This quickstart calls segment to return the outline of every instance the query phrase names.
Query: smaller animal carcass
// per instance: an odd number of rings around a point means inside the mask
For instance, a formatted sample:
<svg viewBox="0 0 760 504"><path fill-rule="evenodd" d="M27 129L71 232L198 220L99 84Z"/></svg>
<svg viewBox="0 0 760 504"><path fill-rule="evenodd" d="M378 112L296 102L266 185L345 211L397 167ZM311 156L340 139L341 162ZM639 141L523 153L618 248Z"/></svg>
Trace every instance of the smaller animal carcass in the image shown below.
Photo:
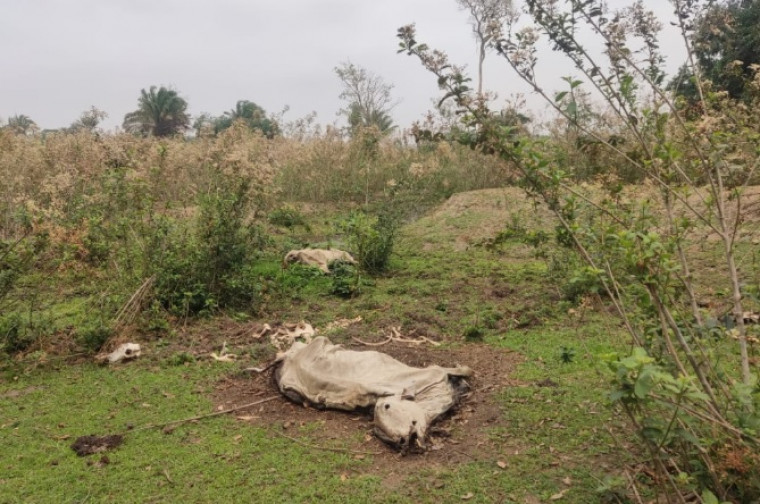
<svg viewBox="0 0 760 504"><path fill-rule="evenodd" d="M318 408L328 408L351 411L373 408L375 434L384 441L403 450L425 447L430 425L458 404L469 388L466 378L474 374L470 368L463 366L448 368L435 365L422 368L408 366L386 354L375 351L353 351L332 343L324 337L317 337L309 343L295 342L288 351L278 355L279 364L275 372L275 379L282 394L298 404L308 403Z"/></svg>
<svg viewBox="0 0 760 504"><path fill-rule="evenodd" d="M336 261L343 261L354 265L358 263L348 252L336 249L321 249L305 248L307 249L293 250L289 251L285 256L283 262L283 267L287 267L292 264L297 263L317 267L325 273L330 273L329 265Z"/></svg>

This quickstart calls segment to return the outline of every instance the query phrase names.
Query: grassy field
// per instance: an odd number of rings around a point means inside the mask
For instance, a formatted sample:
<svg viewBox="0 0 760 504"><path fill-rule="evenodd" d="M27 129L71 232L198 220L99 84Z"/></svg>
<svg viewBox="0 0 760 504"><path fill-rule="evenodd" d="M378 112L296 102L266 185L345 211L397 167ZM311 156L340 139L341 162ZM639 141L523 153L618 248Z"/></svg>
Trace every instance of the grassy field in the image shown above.
<svg viewBox="0 0 760 504"><path fill-rule="evenodd" d="M170 326L140 336L144 356L129 364L99 367L89 357L37 351L5 363L0 384L0 503L148 502L505 502L514 503L615 501L615 493L628 474L646 485L646 476L638 471L635 444L610 410L605 396L609 377L599 356L625 348L622 327L603 304L591 298L580 304L565 301L552 262L515 238L492 248L482 246L510 221L535 230L552 225L549 216L534 209L515 188L461 193L402 228L388 274L362 282L360 295L345 300L330 294L331 279L299 269L283 271L274 252L257 262L264 288L258 317L229 315L196 321L175 319ZM460 363L474 367L473 395L441 425L445 431L426 454L399 455L371 436L371 420L367 416L313 410L281 400L268 376L253 376L242 369L270 360L274 350L251 336L266 322L306 320L334 341L362 349L354 338L379 342L392 326L405 335L424 336L444 344L435 348L391 343L381 349L412 365ZM89 286L99 281L79 272L64 272L59 280L49 279L46 295L51 322L65 328ZM329 222L341 212L306 212L311 227L281 232L274 240L280 243L331 241ZM79 435L123 434L123 444L102 454L78 457L70 447ZM164 428L160 425L270 398L276 399L226 415L203 418ZM238 357L234 363L218 363L208 356L223 345ZM339 329L324 330L332 320L362 318Z"/></svg>

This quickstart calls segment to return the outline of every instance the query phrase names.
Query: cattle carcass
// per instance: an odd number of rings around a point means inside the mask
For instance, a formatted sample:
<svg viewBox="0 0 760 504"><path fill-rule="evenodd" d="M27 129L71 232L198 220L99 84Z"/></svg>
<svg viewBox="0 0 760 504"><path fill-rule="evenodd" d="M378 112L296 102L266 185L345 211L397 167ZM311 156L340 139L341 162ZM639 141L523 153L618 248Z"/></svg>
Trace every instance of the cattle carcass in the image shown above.
<svg viewBox="0 0 760 504"><path fill-rule="evenodd" d="M279 355L279 365L274 375L280 391L288 398L300 404L308 403L318 408L331 408L343 410L374 409L375 434L381 439L401 449L424 447L430 425L457 404L469 387L465 379L472 374L472 370L463 366L448 368L433 365L425 368L415 368L402 363L388 355L377 351L352 351L332 343L324 337L317 337L308 344L295 342L288 351Z"/></svg>
<svg viewBox="0 0 760 504"><path fill-rule="evenodd" d="M329 264L336 261L344 261L352 264L356 264L354 258L347 252L336 249L316 249L308 248L299 250L292 250L285 255L283 265L286 267L291 264L296 263L317 267L325 273L329 273Z"/></svg>

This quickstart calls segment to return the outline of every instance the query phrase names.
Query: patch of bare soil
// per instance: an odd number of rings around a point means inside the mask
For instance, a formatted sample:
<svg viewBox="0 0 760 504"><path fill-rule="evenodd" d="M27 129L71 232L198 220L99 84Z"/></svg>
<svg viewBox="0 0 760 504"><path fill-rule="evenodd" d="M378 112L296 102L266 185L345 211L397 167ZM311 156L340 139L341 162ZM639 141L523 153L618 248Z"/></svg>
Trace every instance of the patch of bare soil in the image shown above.
<svg viewBox="0 0 760 504"><path fill-rule="evenodd" d="M85 456L93 454L105 452L115 448L122 444L123 440L123 436L116 434L112 435L98 436L92 435L82 436L76 439L74 443L71 446L72 450L75 451L78 456Z"/></svg>
<svg viewBox="0 0 760 504"><path fill-rule="evenodd" d="M415 468L443 466L476 460L492 460L497 456L496 442L490 438L489 431L502 425L503 417L495 396L503 388L518 384L509 377L521 359L518 354L480 344L469 344L454 348L443 349L392 342L375 348L411 366L422 367L434 364L444 366L467 365L476 372L469 382L471 390L459 406L445 418L433 425L428 451L404 456L372 435L372 412L348 412L316 409L289 401L280 395L271 372L226 378L218 384L214 398L217 409L228 409L254 402L258 399L278 395L276 399L235 413L238 419L256 426L271 429L273 436L284 436L295 442L318 450L322 448L346 452L359 459L372 458L368 471L382 475L389 486L399 483ZM370 349L362 345L352 343L345 346L357 350Z"/></svg>

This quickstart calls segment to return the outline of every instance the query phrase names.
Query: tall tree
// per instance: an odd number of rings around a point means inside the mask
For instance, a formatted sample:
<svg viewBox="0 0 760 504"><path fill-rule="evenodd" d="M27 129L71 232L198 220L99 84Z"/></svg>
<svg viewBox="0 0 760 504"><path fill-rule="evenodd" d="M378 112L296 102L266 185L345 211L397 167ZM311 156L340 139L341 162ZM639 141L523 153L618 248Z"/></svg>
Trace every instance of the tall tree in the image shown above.
<svg viewBox="0 0 760 504"><path fill-rule="evenodd" d="M68 129L69 132L75 132L84 131L93 132L104 118L108 117L107 113L93 106L88 110L83 112L77 120L72 123Z"/></svg>
<svg viewBox="0 0 760 504"><path fill-rule="evenodd" d="M214 132L218 133L231 126L233 122L239 120L244 122L250 129L262 131L269 139L279 133L279 128L276 122L267 117L266 111L254 102L247 100L241 100L236 103L235 108L225 113L214 121Z"/></svg>
<svg viewBox="0 0 760 504"><path fill-rule="evenodd" d="M195 118L192 125L192 128L195 132L195 136L198 138L207 136L211 136L215 134L215 123L217 119L208 113L204 112Z"/></svg>
<svg viewBox="0 0 760 504"><path fill-rule="evenodd" d="M164 87L151 86L148 92L144 88L138 101L138 109L125 115L123 126L127 132L160 137L174 135L188 129L190 124L190 117L187 111L188 104L175 90Z"/></svg>
<svg viewBox="0 0 760 504"><path fill-rule="evenodd" d="M461 8L469 12L473 34L477 43L479 61L478 64L478 95L482 95L483 91L483 67L488 47L498 32L500 27L506 19L512 12L512 4L511 0L456 0Z"/></svg>
<svg viewBox="0 0 760 504"><path fill-rule="evenodd" d="M37 125L32 119L25 115L15 115L8 118L6 128L7 128L17 135L29 136L33 135L39 131L39 127Z"/></svg>
<svg viewBox="0 0 760 504"><path fill-rule="evenodd" d="M342 90L339 97L347 103L347 107L339 112L347 118L350 130L354 132L359 127L375 126L383 133L390 131L394 127L390 113L396 104L392 98L391 92L393 85L387 83L380 77L363 68L349 62L344 62L334 69L342 84Z"/></svg>
<svg viewBox="0 0 760 504"><path fill-rule="evenodd" d="M691 33L692 48L697 69L702 78L712 81L715 88L725 91L734 99L747 99L747 85L753 76L760 61L760 54L757 49L760 45L760 0L725 0L709 4L692 25L686 27ZM695 82L693 69L685 64L668 86L691 102L699 101L699 93Z"/></svg>
<svg viewBox="0 0 760 504"><path fill-rule="evenodd" d="M381 132L385 132L394 128L393 119L387 111L377 110L370 111L368 115L363 112L361 107L356 101L349 106L348 120L351 131L355 131L358 127L376 126Z"/></svg>

